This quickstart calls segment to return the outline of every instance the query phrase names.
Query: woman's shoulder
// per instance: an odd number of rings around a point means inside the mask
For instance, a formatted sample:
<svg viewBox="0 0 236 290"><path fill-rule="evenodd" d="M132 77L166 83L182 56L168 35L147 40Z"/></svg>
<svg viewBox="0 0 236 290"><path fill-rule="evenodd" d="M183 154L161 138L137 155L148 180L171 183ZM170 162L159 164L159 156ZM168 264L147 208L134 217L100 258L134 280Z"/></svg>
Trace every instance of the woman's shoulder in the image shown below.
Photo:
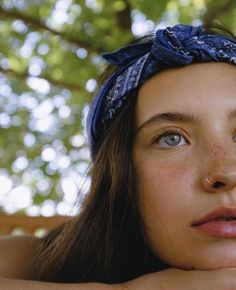
<svg viewBox="0 0 236 290"><path fill-rule="evenodd" d="M0 277L8 278L21 279L33 279L33 274L36 270L37 266L35 263L34 258L36 254L40 244L40 239L32 236L5 236L0 238Z"/></svg>

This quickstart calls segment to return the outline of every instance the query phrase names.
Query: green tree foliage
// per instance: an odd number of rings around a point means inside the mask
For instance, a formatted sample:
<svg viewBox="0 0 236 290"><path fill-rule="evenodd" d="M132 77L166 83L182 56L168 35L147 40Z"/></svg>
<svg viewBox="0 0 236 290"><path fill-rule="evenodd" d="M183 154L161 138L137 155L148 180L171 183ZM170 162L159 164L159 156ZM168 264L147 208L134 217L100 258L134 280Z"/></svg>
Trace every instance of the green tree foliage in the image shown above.
<svg viewBox="0 0 236 290"><path fill-rule="evenodd" d="M7 211L23 210L27 203L32 208L39 208L48 205L58 206L59 213L66 213L75 199L75 195L84 179L82 177L89 163L89 154L83 134L83 117L92 94L96 87L96 80L106 65L99 56L101 52L106 52L116 49L138 35L152 30L157 25L172 25L179 22L186 23L194 23L215 21L223 24L232 29L236 34L236 0L88 0L1 0L0 5L0 164L0 206ZM18 196L19 200L23 199L28 192L28 200L19 205L11 206L9 196Z"/></svg>

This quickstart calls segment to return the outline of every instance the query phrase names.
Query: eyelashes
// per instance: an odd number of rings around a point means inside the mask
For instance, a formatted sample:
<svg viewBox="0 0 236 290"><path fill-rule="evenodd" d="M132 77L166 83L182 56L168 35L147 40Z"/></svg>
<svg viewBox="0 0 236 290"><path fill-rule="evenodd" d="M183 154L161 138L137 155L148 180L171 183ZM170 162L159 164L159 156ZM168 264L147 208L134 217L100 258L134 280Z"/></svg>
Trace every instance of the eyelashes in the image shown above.
<svg viewBox="0 0 236 290"><path fill-rule="evenodd" d="M174 128L170 129L169 127L169 129L165 129L156 136L153 142L153 143L161 148L167 149L170 148L174 148L186 145L190 143L185 136L185 135L181 130Z"/></svg>
<svg viewBox="0 0 236 290"><path fill-rule="evenodd" d="M165 128L158 132L157 132L155 136L154 135L151 141L151 144L156 146L160 148L161 149L174 149L178 147L185 146L191 144L189 137L183 130L176 128ZM236 143L236 130L235 130L231 133L231 137L233 142Z"/></svg>

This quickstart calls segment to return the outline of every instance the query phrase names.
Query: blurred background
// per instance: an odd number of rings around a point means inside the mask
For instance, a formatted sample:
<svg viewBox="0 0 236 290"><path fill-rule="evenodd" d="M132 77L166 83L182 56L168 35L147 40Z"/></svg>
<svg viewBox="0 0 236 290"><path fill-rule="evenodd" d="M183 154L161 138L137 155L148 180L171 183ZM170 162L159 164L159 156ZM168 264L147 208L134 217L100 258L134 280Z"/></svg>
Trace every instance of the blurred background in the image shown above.
<svg viewBox="0 0 236 290"><path fill-rule="evenodd" d="M84 117L88 109L88 104L97 86L97 79L105 67L105 63L99 56L101 52L108 52L118 48L133 38L150 32L156 27L161 28L178 23L195 24L214 21L222 24L236 32L236 0L80 0L1 0L0 5L0 211L8 214L23 213L32 216L74 215L79 209L79 202L89 188L89 178L86 174L90 158L84 133Z"/></svg>

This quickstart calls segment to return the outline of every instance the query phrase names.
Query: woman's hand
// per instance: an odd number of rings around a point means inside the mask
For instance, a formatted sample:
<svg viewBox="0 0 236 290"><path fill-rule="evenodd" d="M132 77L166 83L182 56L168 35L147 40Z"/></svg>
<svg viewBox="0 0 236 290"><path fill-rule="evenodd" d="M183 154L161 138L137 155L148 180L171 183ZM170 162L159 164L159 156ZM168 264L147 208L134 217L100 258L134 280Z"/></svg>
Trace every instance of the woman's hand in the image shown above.
<svg viewBox="0 0 236 290"><path fill-rule="evenodd" d="M119 285L113 290L236 290L236 268L228 268L213 270L204 271L188 270L190 271L171 268L171 269L145 275L131 281Z"/></svg>

